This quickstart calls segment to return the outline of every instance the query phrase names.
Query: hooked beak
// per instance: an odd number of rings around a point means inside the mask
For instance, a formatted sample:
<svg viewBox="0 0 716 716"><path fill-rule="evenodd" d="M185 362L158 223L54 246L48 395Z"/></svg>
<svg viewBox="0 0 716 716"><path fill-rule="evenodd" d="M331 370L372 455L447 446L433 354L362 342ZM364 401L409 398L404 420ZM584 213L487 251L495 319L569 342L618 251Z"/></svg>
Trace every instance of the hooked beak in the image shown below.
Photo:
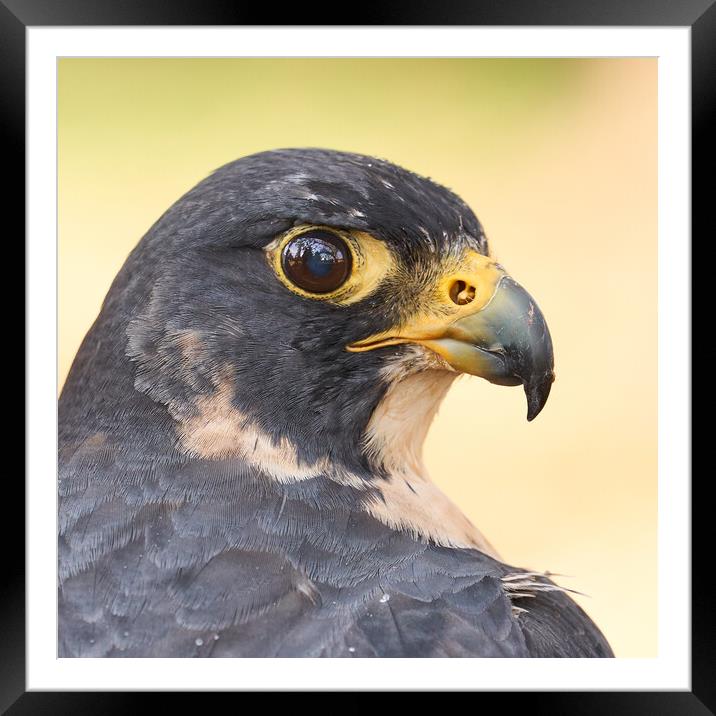
<svg viewBox="0 0 716 716"><path fill-rule="evenodd" d="M428 310L394 331L388 331L346 346L349 351L358 352L404 343L417 343L425 346L444 358L454 369L484 378L493 383L510 386L523 385L528 403L527 420L532 421L546 404L554 378L552 341L544 316L531 296L497 264L486 257L473 252L457 272L443 279L430 299Z"/></svg>

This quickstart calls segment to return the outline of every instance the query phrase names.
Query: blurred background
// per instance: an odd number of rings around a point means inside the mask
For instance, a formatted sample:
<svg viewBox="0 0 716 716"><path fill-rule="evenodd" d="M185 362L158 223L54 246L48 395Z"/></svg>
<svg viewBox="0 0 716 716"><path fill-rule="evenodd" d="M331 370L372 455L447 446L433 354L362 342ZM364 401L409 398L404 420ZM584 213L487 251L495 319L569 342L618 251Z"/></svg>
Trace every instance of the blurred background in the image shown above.
<svg viewBox="0 0 716 716"><path fill-rule="evenodd" d="M425 457L433 478L483 531L508 563L568 575L558 581L590 596L576 597L622 657L656 657L657 397L657 60L651 59L68 59L59 60L59 380L60 388L79 344L97 314L106 291L130 250L166 208L216 167L249 153L278 147L316 146L366 153L390 160L450 187L466 200L486 227L493 255L533 294L547 318L554 341L557 379L545 411L528 425L523 394L467 376L456 381L428 436Z"/></svg>

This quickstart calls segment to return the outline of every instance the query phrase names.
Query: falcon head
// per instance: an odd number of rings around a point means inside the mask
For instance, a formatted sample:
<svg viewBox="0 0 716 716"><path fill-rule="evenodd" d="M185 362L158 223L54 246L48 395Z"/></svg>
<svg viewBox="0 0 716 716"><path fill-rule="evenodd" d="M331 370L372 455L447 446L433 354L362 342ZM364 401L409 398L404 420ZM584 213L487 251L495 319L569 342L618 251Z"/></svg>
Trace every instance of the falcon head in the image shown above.
<svg viewBox="0 0 716 716"><path fill-rule="evenodd" d="M108 300L121 303L127 316L128 354L134 363L135 387L167 407L176 422L180 449L212 459L227 458L241 432L244 450L282 451L289 445L296 455L293 469L327 458L350 469L369 469L378 418L383 421L381 440L401 443L401 432L430 418L452 378L464 372L505 386L524 386L529 421L544 407L554 378L552 345L545 319L531 296L490 256L483 229L472 211L459 197L438 184L385 161L362 155L315 149L289 149L256 154L228 164L200 183L164 214L133 253ZM402 385L398 413L386 409L385 398Z"/></svg>

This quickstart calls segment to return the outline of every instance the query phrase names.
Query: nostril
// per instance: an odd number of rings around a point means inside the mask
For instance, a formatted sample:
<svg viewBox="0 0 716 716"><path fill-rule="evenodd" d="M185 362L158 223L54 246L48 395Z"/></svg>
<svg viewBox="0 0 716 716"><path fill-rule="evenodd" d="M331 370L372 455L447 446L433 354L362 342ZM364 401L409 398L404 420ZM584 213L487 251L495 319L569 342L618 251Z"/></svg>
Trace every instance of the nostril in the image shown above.
<svg viewBox="0 0 716 716"><path fill-rule="evenodd" d="M456 280L451 286L449 292L451 300L458 305L464 305L468 304L474 300L476 291L475 287L461 280Z"/></svg>

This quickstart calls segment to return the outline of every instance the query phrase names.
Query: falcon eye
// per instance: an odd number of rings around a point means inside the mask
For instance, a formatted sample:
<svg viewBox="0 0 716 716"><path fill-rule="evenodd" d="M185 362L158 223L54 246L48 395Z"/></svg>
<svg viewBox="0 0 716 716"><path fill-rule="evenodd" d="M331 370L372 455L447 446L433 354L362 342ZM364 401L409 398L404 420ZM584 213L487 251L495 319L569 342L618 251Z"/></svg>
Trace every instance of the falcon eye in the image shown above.
<svg viewBox="0 0 716 716"><path fill-rule="evenodd" d="M383 279L396 271L395 258L384 242L365 232L319 225L300 224L275 237L264 248L265 257L277 279L291 292L312 300L323 301L340 306L346 306L361 300L377 289Z"/></svg>
<svg viewBox="0 0 716 716"><path fill-rule="evenodd" d="M329 231L321 229L315 229L290 239L283 248L281 259L281 265L286 276L290 281L303 290L317 294L331 293L337 289L348 279L351 269L351 252L343 239Z"/></svg>

